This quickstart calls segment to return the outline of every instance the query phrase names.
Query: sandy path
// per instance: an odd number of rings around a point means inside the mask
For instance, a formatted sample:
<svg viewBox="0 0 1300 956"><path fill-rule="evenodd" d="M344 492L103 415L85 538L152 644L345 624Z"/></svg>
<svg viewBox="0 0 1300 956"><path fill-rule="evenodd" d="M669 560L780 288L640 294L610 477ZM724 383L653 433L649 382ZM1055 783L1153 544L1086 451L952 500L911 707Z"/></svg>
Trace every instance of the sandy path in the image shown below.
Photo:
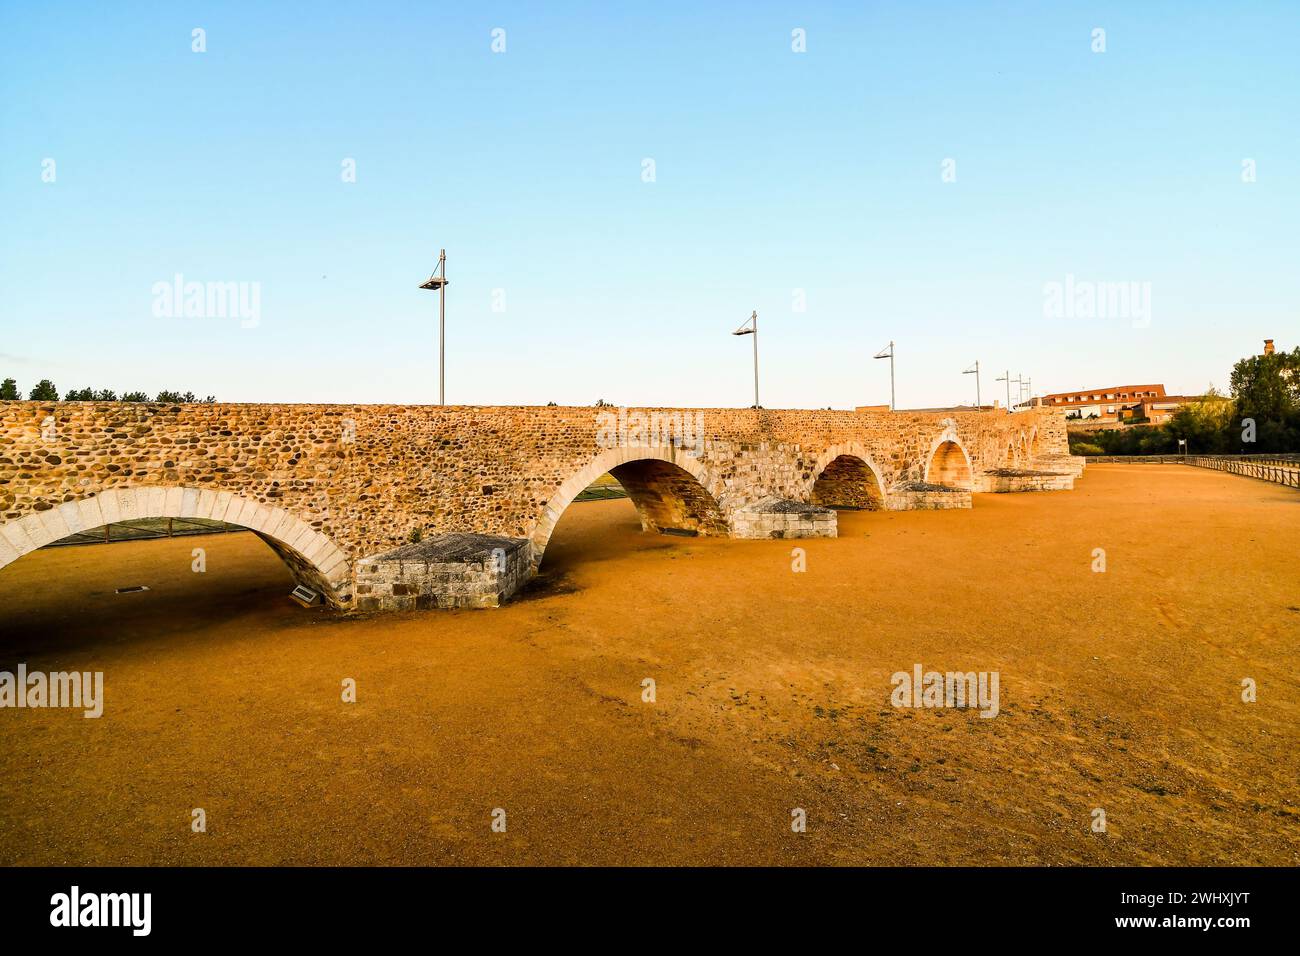
<svg viewBox="0 0 1300 956"><path fill-rule="evenodd" d="M742 863L1300 863L1300 654L1300 494L1259 481L1176 466L1093 465L1073 493L977 496L972 512L842 513L840 540L755 542L642 536L628 501L578 503L563 517L541 577L525 599L502 610L344 618L290 604L288 575L263 543L248 534L39 551L0 572L0 668L105 670L108 708L100 721L67 711L0 710L0 862L9 863ZM991 721L962 710L900 710L889 706L890 675L918 663L939 670L998 670L1002 712ZM190 808L207 810L209 833L190 833ZM190 572L192 547L207 547L207 573ZM1258 703L1240 702L1241 678L1258 681ZM359 702L340 702L342 678L357 679ZM808 833L790 832L793 807L807 810ZM1091 810L1106 810L1108 833L1090 833ZM494 807L507 810L507 833L489 831ZM791 573L792 547L807 551L807 572ZM657 681L657 703L640 701L644 677ZM1107 573L1090 571L1096 547L1106 549ZM114 595L125 584L149 584L146 594Z"/></svg>

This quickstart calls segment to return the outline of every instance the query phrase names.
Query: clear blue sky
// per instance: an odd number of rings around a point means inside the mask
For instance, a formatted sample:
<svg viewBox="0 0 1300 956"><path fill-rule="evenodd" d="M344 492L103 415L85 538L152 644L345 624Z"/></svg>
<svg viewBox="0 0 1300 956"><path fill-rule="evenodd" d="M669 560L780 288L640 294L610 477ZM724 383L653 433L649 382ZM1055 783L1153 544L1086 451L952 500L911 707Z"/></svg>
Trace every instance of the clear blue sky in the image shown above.
<svg viewBox="0 0 1300 956"><path fill-rule="evenodd" d="M1179 392L1226 385L1229 366L1271 336L1288 348L1300 337L1300 2L731 4L29 3L3 0L0 26L0 377L152 391L169 386L247 401L436 402L437 296L418 290L442 245L449 253L449 402L745 406L752 390L749 341L728 334L758 309L764 405L774 408L888 402L888 363L870 359L891 338L898 342L899 407L971 402L974 379L959 372L980 358L987 401L1002 368L1032 376L1036 392L1156 380ZM1070 274L1081 280L1151 282L1151 322L1044 318L1043 285ZM261 283L261 320L155 318L151 288L179 273L192 281ZM792 29L806 29L807 53L791 52ZM1106 53L1092 53L1092 28L1106 29ZM207 53L191 52L193 28L206 30ZM506 53L491 52L491 30L506 30ZM1245 158L1256 160L1257 183L1241 182ZM343 159L356 160L356 183L341 181ZM956 160L956 182L940 181L945 158ZM642 182L642 159L655 160L656 182ZM792 311L793 289L805 289L807 312ZM56 181L42 182L44 159L55 159ZM492 311L494 288L505 290L505 312Z"/></svg>

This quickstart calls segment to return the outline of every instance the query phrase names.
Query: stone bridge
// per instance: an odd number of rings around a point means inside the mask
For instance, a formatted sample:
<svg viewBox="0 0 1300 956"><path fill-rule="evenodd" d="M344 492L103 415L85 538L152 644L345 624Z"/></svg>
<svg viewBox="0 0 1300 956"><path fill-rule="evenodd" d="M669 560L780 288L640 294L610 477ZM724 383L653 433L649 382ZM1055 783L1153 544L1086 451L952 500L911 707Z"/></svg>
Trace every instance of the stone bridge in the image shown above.
<svg viewBox="0 0 1300 956"><path fill-rule="evenodd" d="M117 403L0 401L0 567L70 534L121 521L166 517L219 520L253 530L283 558L296 579L332 606L371 609L497 605L537 571L560 514L589 483L609 471L627 491L647 531L740 537L835 536L835 508L895 509L971 506L970 492L1069 489L1083 464L1068 455L1064 418L1049 410L921 413L815 410Z"/></svg>

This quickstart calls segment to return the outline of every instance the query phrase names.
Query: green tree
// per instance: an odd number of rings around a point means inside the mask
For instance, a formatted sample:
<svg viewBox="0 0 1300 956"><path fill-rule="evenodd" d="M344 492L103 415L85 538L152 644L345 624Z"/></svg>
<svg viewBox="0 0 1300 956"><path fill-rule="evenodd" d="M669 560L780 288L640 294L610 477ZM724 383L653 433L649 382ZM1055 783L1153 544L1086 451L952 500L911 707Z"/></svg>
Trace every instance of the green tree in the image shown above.
<svg viewBox="0 0 1300 956"><path fill-rule="evenodd" d="M47 379L42 379L29 393L29 400L50 401L58 401L59 397L58 391L54 383Z"/></svg>
<svg viewBox="0 0 1300 956"><path fill-rule="evenodd" d="M1300 345L1290 352L1275 352L1271 354L1251 356L1237 362L1231 374L1231 392L1243 412L1281 418L1300 405Z"/></svg>
<svg viewBox="0 0 1300 956"><path fill-rule="evenodd" d="M108 389L94 389L86 386L87 388L71 390L64 395L64 401L116 401L117 397L115 391Z"/></svg>
<svg viewBox="0 0 1300 956"><path fill-rule="evenodd" d="M1232 451L1231 438L1235 407L1234 403L1211 388L1200 400L1182 405L1171 418L1165 429L1176 439L1186 439L1188 452L1192 454L1223 454Z"/></svg>
<svg viewBox="0 0 1300 956"><path fill-rule="evenodd" d="M18 390L16 380L12 378L6 378L0 385L0 400L21 400L21 394Z"/></svg>
<svg viewBox="0 0 1300 956"><path fill-rule="evenodd" d="M123 393L121 400L124 402L149 402L148 394L140 391L131 391Z"/></svg>
<svg viewBox="0 0 1300 956"><path fill-rule="evenodd" d="M1120 455L1151 455L1172 453L1177 450L1176 438L1163 426L1136 425L1118 429L1104 429L1093 431L1074 431L1068 433L1070 445L1086 444L1102 450L1091 454Z"/></svg>
<svg viewBox="0 0 1300 956"><path fill-rule="evenodd" d="M155 401L162 403L212 403L216 401L215 396L210 395L200 400L193 391L180 392L168 390L163 390L158 393Z"/></svg>
<svg viewBox="0 0 1300 956"><path fill-rule="evenodd" d="M1231 389L1235 404L1235 412L1230 439L1233 446L1249 453L1267 453L1300 450L1300 346L1291 351L1252 356L1241 360L1234 366L1231 377ZM1249 423L1253 423L1255 442L1244 441L1250 433Z"/></svg>

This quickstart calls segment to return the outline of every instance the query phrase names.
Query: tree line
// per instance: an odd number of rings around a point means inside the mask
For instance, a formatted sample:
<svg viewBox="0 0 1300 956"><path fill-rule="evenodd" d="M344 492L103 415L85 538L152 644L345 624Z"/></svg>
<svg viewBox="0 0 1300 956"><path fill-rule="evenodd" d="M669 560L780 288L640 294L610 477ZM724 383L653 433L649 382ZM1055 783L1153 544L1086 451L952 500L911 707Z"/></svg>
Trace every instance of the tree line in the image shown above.
<svg viewBox="0 0 1300 956"><path fill-rule="evenodd" d="M1068 434L1073 455L1133 455L1170 454L1182 451L1178 440L1184 439L1188 454L1275 454L1300 452L1300 346L1289 352L1280 351L1241 359L1234 365L1230 379L1230 395L1224 395L1212 388L1197 401L1182 405L1164 426L1140 425L1092 431L1075 430Z"/></svg>
<svg viewBox="0 0 1300 956"><path fill-rule="evenodd" d="M192 391L181 392L170 390L159 391L153 399L144 391L127 391L119 396L114 390L88 388L70 389L62 397L62 401L104 401L182 403L212 403L216 401L215 395L198 398ZM30 389L26 399L42 401L60 401L60 395L57 386L48 379L43 379ZM0 385L0 400L21 400L23 396L14 378L6 378Z"/></svg>

